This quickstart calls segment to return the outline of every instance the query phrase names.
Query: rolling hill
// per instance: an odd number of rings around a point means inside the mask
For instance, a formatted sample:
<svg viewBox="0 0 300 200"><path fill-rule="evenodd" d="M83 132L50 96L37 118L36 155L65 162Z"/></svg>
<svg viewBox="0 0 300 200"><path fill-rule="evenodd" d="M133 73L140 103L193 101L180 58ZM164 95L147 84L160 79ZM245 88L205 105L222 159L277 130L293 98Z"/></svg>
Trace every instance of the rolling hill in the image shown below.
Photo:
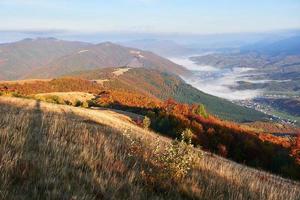
<svg viewBox="0 0 300 200"><path fill-rule="evenodd" d="M52 38L39 38L37 39L26 39L18 42L5 44L0 45L0 66L1 74L0 78L3 80L10 80L30 78L51 78L75 71L81 70L100 69L98 68L121 66L140 67L144 67L156 69L170 73L180 74L183 75L189 72L184 68L168 60L150 52L125 47L108 42L94 45L88 43L65 41Z"/></svg>
<svg viewBox="0 0 300 200"><path fill-rule="evenodd" d="M35 70L42 67L46 67L48 63L63 56L79 50L86 47L90 45L90 44L79 42L71 42L59 40L52 38L39 38L35 39L25 39L21 41L12 43L2 44L0 46L0 60L1 80L10 80L21 79L25 77Z"/></svg>

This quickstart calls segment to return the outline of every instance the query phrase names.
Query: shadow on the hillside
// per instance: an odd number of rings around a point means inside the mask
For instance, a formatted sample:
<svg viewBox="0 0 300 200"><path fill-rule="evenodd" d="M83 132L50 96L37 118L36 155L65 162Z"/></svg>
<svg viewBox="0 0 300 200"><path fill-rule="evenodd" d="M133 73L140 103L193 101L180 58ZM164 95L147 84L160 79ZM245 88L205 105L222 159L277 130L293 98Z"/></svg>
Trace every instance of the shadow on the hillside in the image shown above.
<svg viewBox="0 0 300 200"><path fill-rule="evenodd" d="M93 175L90 169L86 168L79 168L74 165L74 159L78 156L74 151L74 155L67 151L68 147L56 144L55 141L49 139L50 130L47 123L54 123L45 119L49 116L42 111L40 101L36 101L34 109L25 112L30 112L28 130L27 128L22 151L22 157L18 159L12 179L12 184L9 188L9 194L15 195L27 199L58 199L70 199L79 192L77 187L84 188L87 194L91 194L98 199L103 199L102 194L95 190L95 184L93 180ZM63 171L66 168L68 171L66 175ZM80 176L81 172L85 174L85 176ZM72 130L67 130L70 135ZM65 158L60 160L55 160L58 158ZM55 131L51 134L58 134ZM58 174L63 174L63 176L59 176ZM70 115L66 113L62 115ZM82 183L79 187L78 183Z"/></svg>
<svg viewBox="0 0 300 200"><path fill-rule="evenodd" d="M30 123L28 126L27 136L26 136L24 144L24 151L25 155L27 153L31 154L32 153L36 153L40 151L40 145L44 144L45 142L45 136L42 132L43 118L43 114L40 107L40 101L36 101L36 104L31 117L29 121Z"/></svg>
<svg viewBox="0 0 300 200"><path fill-rule="evenodd" d="M7 194L6 199L71 199L75 198L94 199L134 199L132 195L141 195L136 199L144 199L148 198L155 199L159 196L165 196L165 199L176 199L181 195L177 193L163 194L154 192L145 186L140 174L142 166L148 166L142 156L137 155L133 158L128 159L128 145L125 137L122 137L122 131L115 130L114 128L93 121L87 117L81 117L72 112L49 112L42 110L40 102L36 102L35 108L17 106L10 104L5 105L1 104L0 111L6 110L5 114L0 116L5 119L11 117L20 120L20 126L15 126L14 122L7 126L12 130L17 130L15 134L20 134L20 140L17 141L21 148L15 149L14 142L8 141L5 150L14 154L20 154L11 171L6 172L8 185L4 187L0 184L0 192ZM82 134L87 134L87 137L81 137ZM96 146L94 142L99 142Z"/></svg>

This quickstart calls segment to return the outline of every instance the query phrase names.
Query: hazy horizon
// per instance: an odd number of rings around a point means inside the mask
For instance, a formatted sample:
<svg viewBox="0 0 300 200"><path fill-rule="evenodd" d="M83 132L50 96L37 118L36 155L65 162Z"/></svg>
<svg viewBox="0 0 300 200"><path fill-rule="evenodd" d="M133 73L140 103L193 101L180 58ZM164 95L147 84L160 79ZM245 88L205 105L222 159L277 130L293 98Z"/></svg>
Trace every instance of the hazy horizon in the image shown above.
<svg viewBox="0 0 300 200"><path fill-rule="evenodd" d="M30 31L18 30L0 30L0 43L7 43L19 41L28 38L34 39L39 38L54 38L62 40L78 41L94 43L99 43L107 41L115 42L119 42L139 40L167 40L174 41L180 44L197 44L197 42L202 42L209 43L213 41L217 43L220 42L252 43L267 38L278 37L276 38L284 37L282 38L289 37L300 34L300 28L298 29L280 29L271 31L263 32L253 32L231 33L209 34L195 34L173 33L157 33L135 32L96 32L92 33L86 32L81 32L61 30L34 30Z"/></svg>
<svg viewBox="0 0 300 200"><path fill-rule="evenodd" d="M180 0L123 0L99 1L88 0L83 2L78 0L71 1L63 0L0 0L0 30L36 31L41 30L57 31L61 30L66 31L88 33L106 32L123 33L151 33L168 34L172 33L189 34L218 34L231 33L262 32L278 30L296 29L300 29L300 2L293 0L280 1L278 0L251 1L233 0L220 0L218 3L206 1Z"/></svg>

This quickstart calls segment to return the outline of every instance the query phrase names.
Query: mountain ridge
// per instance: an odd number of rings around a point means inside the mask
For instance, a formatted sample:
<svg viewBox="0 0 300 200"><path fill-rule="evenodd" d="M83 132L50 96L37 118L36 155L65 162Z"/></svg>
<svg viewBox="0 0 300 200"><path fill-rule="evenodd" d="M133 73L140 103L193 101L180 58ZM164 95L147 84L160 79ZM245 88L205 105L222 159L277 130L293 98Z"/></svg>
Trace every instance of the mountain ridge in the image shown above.
<svg viewBox="0 0 300 200"><path fill-rule="evenodd" d="M109 42L94 44L71 41L58 40L54 38L38 38L36 39L26 39L18 42L2 44L0 47L0 62L0 70L2 70L2 77L7 80L30 78L53 78L60 75L74 71L93 69L108 67L124 66L127 65L131 67L147 67L178 74L186 74L190 73L187 69L153 53L133 48L124 47L120 45Z"/></svg>

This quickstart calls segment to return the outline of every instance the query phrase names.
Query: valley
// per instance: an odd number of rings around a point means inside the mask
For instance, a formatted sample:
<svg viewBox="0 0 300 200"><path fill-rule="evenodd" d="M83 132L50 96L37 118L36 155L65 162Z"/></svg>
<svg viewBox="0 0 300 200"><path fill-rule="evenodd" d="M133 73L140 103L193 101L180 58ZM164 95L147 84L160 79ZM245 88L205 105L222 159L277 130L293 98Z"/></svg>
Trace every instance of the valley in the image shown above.
<svg viewBox="0 0 300 200"><path fill-rule="evenodd" d="M272 57L268 56L260 56L257 54L251 53L238 54L214 53L209 53L204 55L183 57L184 58L171 58L171 60L180 64L193 71L193 75L184 80L198 89L210 94L230 100L239 105L260 111L270 116L271 121L272 120L299 126L299 118L300 112L299 108L300 86L298 56L292 55Z"/></svg>

